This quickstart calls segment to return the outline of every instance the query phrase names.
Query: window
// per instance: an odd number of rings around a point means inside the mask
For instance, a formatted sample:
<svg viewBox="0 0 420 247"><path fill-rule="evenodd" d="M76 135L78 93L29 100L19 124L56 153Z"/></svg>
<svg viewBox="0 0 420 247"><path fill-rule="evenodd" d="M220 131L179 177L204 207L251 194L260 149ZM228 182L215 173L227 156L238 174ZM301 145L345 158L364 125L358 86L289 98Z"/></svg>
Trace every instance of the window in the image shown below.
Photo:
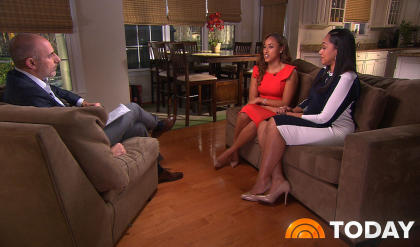
<svg viewBox="0 0 420 247"><path fill-rule="evenodd" d="M58 66L56 76L52 78L49 78L49 82L54 85L67 90L72 90L72 86L70 74L69 60L68 58L66 42L66 34L48 34L39 34L49 40L55 51L61 60L60 64ZM16 35L13 33L1 33L0 40L0 84L6 82L1 80L4 80L7 73L10 68L11 60L10 55L8 49L10 40Z"/></svg>
<svg viewBox="0 0 420 247"><path fill-rule="evenodd" d="M150 68L150 60L148 46L148 41L163 41L163 26L137 25L125 25L126 47L128 69Z"/></svg>
<svg viewBox="0 0 420 247"><path fill-rule="evenodd" d="M231 50L233 49L234 41L235 26L231 24L225 24L223 29L219 32L217 32L218 37L219 35L219 40L221 41L222 45L222 49Z"/></svg>
<svg viewBox="0 0 420 247"><path fill-rule="evenodd" d="M202 27L198 26L171 26L171 34L173 33L173 37L171 36L171 41L179 42L182 41L196 41L198 45L198 49L201 50L202 48Z"/></svg>

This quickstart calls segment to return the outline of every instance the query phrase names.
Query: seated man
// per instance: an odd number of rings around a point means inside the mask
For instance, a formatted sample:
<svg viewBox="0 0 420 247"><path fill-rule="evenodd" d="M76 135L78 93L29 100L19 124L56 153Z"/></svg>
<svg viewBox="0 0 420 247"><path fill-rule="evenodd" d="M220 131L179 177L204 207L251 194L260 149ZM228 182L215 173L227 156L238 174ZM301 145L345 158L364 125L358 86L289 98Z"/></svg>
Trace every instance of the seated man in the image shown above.
<svg viewBox="0 0 420 247"><path fill-rule="evenodd" d="M45 82L49 77L55 76L60 59L55 53L49 41L41 36L33 34L20 34L12 39L9 46L10 54L15 65L15 69L10 71L7 76L6 87L3 98L6 103L26 106L49 107L65 107L64 100L72 106L78 106L82 107L91 106L101 106L100 103L90 103L79 96L69 91L50 85ZM120 142L131 137L138 136L143 137L148 135L148 131L152 129L152 137L158 138L163 132L170 130L173 126L176 120L173 116L164 120L158 121L157 117L146 111L138 105L134 103L126 104L130 111L109 124L103 129L110 140L112 153L116 156L126 153L125 148ZM159 182L173 181L182 178L183 174L179 172L172 173L158 165Z"/></svg>

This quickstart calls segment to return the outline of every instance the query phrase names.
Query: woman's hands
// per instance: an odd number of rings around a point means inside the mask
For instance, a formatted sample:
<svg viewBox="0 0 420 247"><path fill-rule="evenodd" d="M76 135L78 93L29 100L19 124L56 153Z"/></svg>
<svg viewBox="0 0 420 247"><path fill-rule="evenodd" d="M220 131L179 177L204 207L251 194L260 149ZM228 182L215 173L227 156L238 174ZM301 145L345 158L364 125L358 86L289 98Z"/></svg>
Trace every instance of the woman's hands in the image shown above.
<svg viewBox="0 0 420 247"><path fill-rule="evenodd" d="M286 115L298 117L300 118L303 114L303 110L299 107L292 108L287 106L281 106L280 108L279 106L275 112L279 115Z"/></svg>
<svg viewBox="0 0 420 247"><path fill-rule="evenodd" d="M281 106L277 108L275 112L277 113L275 114L282 115L283 115L287 113L288 112L292 111L292 108L287 106Z"/></svg>
<svg viewBox="0 0 420 247"><path fill-rule="evenodd" d="M249 100L248 104L254 104L265 105L265 104L267 101L267 99L259 97L255 97L255 98Z"/></svg>

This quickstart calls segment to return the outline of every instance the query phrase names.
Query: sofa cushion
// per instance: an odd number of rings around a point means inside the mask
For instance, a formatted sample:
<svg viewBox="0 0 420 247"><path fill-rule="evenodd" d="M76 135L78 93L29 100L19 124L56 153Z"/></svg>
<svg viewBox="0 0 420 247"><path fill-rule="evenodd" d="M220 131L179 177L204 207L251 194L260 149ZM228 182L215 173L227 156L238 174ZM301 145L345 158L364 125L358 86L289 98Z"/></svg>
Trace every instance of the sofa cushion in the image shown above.
<svg viewBox="0 0 420 247"><path fill-rule="evenodd" d="M366 74L362 74L358 73L358 76L360 80L372 86L381 88L385 89L392 84L400 79L391 78L387 78L383 77L370 75Z"/></svg>
<svg viewBox="0 0 420 247"><path fill-rule="evenodd" d="M292 166L320 180L330 183L334 184L338 184L339 174L342 156L343 154L343 146L329 146L307 145L300 145L298 146L288 146L285 153L283 160L284 164Z"/></svg>
<svg viewBox="0 0 420 247"><path fill-rule="evenodd" d="M411 124L420 123L420 112L419 108L420 102L420 79L413 80L401 80L397 81L388 87L386 90L389 95L389 99L384 115L382 122L380 123L380 127L390 127Z"/></svg>
<svg viewBox="0 0 420 247"><path fill-rule="evenodd" d="M241 107L231 107L233 108L228 108L226 112L226 119L228 123L234 126L236 125L236 121L237 115L240 111L243 108Z"/></svg>
<svg viewBox="0 0 420 247"><path fill-rule="evenodd" d="M297 71L309 74L316 76L320 69L319 67L311 63L301 59L297 59L290 63L294 66L296 66Z"/></svg>
<svg viewBox="0 0 420 247"><path fill-rule="evenodd" d="M137 180L142 179L147 170L149 170L151 166L156 166L157 159L159 154L159 143L157 139L149 137L134 137L123 141L122 145L123 144L127 152L125 155L121 155L115 158L120 160L126 173L128 174L130 182L126 189L129 189ZM106 201L114 202L119 199L119 195L121 191L116 190L112 190L107 192L102 195Z"/></svg>
<svg viewBox="0 0 420 247"><path fill-rule="evenodd" d="M299 86L296 93L293 101L292 106L295 106L300 103L308 97L310 89L311 88L314 81L315 76L313 76L313 75L301 72L298 72L298 76Z"/></svg>
<svg viewBox="0 0 420 247"><path fill-rule="evenodd" d="M361 81L361 90L359 98L356 103L355 108L354 117L356 124L356 131L366 131L376 129L382 119L385 109L387 105L388 96L385 90L383 89L371 86Z"/></svg>
<svg viewBox="0 0 420 247"><path fill-rule="evenodd" d="M104 124L108 116L102 107L60 107L42 108L27 106L18 106L5 104L0 106L0 121L7 122L46 124L52 125L86 174L89 179L97 190L101 192L115 189L120 190L124 188L129 182L129 177L126 171L126 165L122 160L113 157L110 147L109 141L103 130Z"/></svg>

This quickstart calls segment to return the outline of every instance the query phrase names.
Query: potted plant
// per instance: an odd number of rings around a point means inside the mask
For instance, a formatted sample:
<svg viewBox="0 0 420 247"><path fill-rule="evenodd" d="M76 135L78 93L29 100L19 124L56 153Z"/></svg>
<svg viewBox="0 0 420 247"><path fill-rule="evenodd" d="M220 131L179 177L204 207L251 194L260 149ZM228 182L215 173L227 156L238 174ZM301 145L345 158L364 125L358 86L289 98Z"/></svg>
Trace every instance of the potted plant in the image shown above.
<svg viewBox="0 0 420 247"><path fill-rule="evenodd" d="M414 38L413 36L417 30L418 27L413 25L409 22L407 22L403 20L399 27L400 37L401 35L402 40L401 47L407 47L411 45L413 45Z"/></svg>
<svg viewBox="0 0 420 247"><path fill-rule="evenodd" d="M9 70L13 69L13 64L11 62L7 61L0 60L0 89L4 87L5 86L6 78L7 74Z"/></svg>
<svg viewBox="0 0 420 247"><path fill-rule="evenodd" d="M220 32L220 30L224 29L224 22L221 18L221 14L219 12L215 12L217 13L210 14L207 19L207 27L209 31L208 37L210 49L214 52L220 52L220 50L221 44L219 38L218 40L219 35L215 32Z"/></svg>

